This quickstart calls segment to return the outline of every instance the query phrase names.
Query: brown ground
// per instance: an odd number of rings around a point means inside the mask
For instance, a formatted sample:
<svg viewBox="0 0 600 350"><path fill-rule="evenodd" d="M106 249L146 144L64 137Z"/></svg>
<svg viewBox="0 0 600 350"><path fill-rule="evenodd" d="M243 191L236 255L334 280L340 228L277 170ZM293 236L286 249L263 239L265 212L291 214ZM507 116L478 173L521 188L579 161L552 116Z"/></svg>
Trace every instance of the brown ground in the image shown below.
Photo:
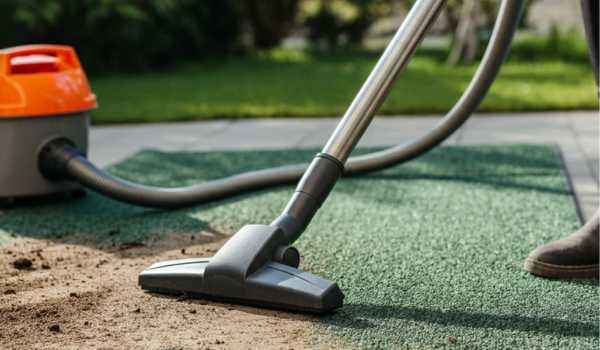
<svg viewBox="0 0 600 350"><path fill-rule="evenodd" d="M322 344L317 346L311 328L314 317L203 301L162 296L145 293L137 287L137 274L150 264L159 260L178 258L189 256L211 256L225 241L220 235L202 235L181 235L162 241L114 246L100 246L72 238L59 241L53 241L19 238L0 248L0 349L205 349L240 348L283 349L330 348ZM28 268L27 258L32 261L32 267Z"/></svg>

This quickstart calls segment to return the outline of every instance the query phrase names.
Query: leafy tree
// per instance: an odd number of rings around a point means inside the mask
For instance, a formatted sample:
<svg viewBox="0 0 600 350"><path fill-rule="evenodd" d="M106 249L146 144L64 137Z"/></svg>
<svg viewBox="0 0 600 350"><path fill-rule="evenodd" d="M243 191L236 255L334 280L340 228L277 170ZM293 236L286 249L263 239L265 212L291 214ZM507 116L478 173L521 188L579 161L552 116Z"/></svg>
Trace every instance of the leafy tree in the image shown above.
<svg viewBox="0 0 600 350"><path fill-rule="evenodd" d="M313 0L313 8L316 8L313 13L307 16L305 23L309 31L309 37L313 42L320 43L324 43L329 47L335 47L343 44L354 45L361 45L367 32L376 19L390 12L392 8L393 3L398 1L390 0Z"/></svg>
<svg viewBox="0 0 600 350"><path fill-rule="evenodd" d="M452 0L448 2L446 13L446 17L450 26L449 30L452 35L452 42L449 55L447 60L449 64L455 65L459 63L472 63L477 59L481 52L481 45L482 39L486 39L492 28L499 3L497 0Z"/></svg>
<svg viewBox="0 0 600 350"><path fill-rule="evenodd" d="M188 58L199 58L226 53L235 49L240 32L238 2L234 0L204 0L200 6L195 0L13 0L1 0L0 21L1 25L0 43L1 47L32 43L54 43L74 45L86 67L94 71L121 70L138 70L168 65L178 60Z"/></svg>

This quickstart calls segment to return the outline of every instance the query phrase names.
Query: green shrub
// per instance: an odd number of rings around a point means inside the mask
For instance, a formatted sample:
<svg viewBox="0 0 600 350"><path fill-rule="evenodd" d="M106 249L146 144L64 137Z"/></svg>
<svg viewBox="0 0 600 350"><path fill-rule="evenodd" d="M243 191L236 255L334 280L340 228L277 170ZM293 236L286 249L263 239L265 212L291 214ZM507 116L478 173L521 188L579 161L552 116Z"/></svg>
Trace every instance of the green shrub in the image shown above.
<svg viewBox="0 0 600 350"><path fill-rule="evenodd" d="M390 13L393 7L393 1L387 0L314 0L310 3L317 6L313 6L312 11L308 11L305 23L308 30L308 38L314 43L319 45L324 44L330 48L335 48L341 46L359 46L363 41L369 29L376 19Z"/></svg>
<svg viewBox="0 0 600 350"><path fill-rule="evenodd" d="M516 39L513 45L510 58L514 60L525 61L560 60L567 62L575 62L584 63L589 61L587 46L585 39L582 35L575 31L570 31L562 32L555 28L546 36L536 35L529 35Z"/></svg>
<svg viewBox="0 0 600 350"><path fill-rule="evenodd" d="M240 11L236 0L207 0L200 2L192 0L4 0L0 2L0 47L34 43L55 43L72 45L76 48L81 59L88 70L96 72L119 70L134 71L169 65L178 60L219 55L235 50L240 32Z"/></svg>
<svg viewBox="0 0 600 350"><path fill-rule="evenodd" d="M544 35L535 33L527 33L517 34L516 38L514 39L509 57L509 61L522 62L537 62L560 61L567 63L577 63L588 64L590 60L589 57L586 40L581 33L574 31L570 31L562 32L557 30L553 30L549 33ZM425 56L436 60L441 63L445 62L450 50L446 47L420 47L417 52L422 56ZM479 56L482 56L487 45L489 37L481 44Z"/></svg>

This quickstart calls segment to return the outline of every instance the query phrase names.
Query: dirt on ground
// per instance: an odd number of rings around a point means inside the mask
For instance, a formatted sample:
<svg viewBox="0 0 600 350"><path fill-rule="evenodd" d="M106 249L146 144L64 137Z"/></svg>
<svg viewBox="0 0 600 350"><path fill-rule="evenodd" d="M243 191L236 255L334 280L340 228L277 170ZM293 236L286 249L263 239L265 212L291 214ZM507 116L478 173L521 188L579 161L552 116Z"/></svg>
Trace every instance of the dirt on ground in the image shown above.
<svg viewBox="0 0 600 350"><path fill-rule="evenodd" d="M129 242L117 244L94 244L75 237L58 240L45 240L18 238L0 247L0 349L224 349L282 349L331 348L320 341L318 346L310 327L316 318L311 316L219 303L146 293L137 286L137 274L151 263L161 260L212 255L226 241L222 235L208 233L192 235L177 235L165 240L150 242Z"/></svg>

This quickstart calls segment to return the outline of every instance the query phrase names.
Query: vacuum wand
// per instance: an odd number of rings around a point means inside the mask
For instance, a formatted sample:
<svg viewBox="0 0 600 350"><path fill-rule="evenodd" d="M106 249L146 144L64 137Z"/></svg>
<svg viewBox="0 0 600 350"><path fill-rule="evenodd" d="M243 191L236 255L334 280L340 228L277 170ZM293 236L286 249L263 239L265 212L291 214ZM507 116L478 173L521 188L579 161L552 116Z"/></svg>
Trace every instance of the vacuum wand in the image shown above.
<svg viewBox="0 0 600 350"><path fill-rule="evenodd" d="M422 0L416 2L388 46L323 149L315 158L310 166L303 176L294 195L288 204L282 215L270 225L282 228L291 243L295 241L302 233L316 212L327 197L344 170L344 164L371 122L375 114L385 99L402 69L407 65L426 32L436 18L446 0Z"/></svg>

